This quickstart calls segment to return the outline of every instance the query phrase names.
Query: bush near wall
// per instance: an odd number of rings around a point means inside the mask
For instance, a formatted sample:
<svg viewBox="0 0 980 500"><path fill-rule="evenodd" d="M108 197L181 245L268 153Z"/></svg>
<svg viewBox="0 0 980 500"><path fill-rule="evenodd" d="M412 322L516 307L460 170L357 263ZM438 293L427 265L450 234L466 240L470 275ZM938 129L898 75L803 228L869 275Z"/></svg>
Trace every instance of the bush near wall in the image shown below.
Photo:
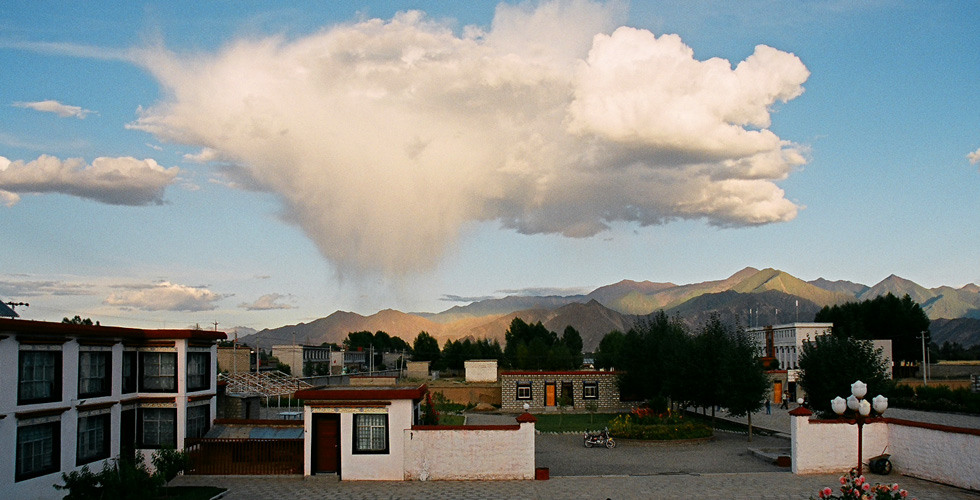
<svg viewBox="0 0 980 500"><path fill-rule="evenodd" d="M704 438L713 436L713 430L706 424L689 420L680 415L669 413L656 413L651 410L640 408L628 414L623 414L610 421L610 432L614 437L626 439L655 440L677 440Z"/></svg>
<svg viewBox="0 0 980 500"><path fill-rule="evenodd" d="M890 392L889 405L893 407L929 411L961 412L965 413L980 414L980 394L973 393L968 389L962 388L954 389L944 386L922 386L915 388L905 385L898 385Z"/></svg>

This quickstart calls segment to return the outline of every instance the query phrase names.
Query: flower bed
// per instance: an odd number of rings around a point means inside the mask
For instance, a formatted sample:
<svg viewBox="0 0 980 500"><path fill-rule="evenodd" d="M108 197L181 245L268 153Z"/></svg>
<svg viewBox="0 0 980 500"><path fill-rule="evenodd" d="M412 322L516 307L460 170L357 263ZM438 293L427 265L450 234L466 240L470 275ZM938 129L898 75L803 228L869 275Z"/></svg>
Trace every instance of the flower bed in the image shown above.
<svg viewBox="0 0 980 500"><path fill-rule="evenodd" d="M706 424L685 419L682 415L673 414L669 412L659 414L649 409L639 408L630 413L618 416L610 422L610 433L616 438L660 441L669 440L685 440L712 437L713 430Z"/></svg>
<svg viewBox="0 0 980 500"><path fill-rule="evenodd" d="M831 487L824 487L818 494L818 499L829 500L903 500L907 498L908 492L895 483L891 485L879 484L872 485L866 481L864 476L857 476L856 471L852 470L847 476L840 477L840 494L835 496Z"/></svg>

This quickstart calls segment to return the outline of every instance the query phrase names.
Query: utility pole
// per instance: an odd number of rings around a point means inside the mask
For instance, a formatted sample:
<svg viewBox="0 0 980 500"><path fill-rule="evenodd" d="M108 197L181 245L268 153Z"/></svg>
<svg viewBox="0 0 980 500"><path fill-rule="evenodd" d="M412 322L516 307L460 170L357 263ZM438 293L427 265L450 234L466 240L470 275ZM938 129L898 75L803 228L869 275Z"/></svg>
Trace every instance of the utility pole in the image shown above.
<svg viewBox="0 0 980 500"><path fill-rule="evenodd" d="M927 386L927 361L926 354L927 354L925 341L926 337L926 331L922 331L919 337L922 343L923 361L922 372L923 378L923 382L924 386Z"/></svg>
<svg viewBox="0 0 980 500"><path fill-rule="evenodd" d="M214 331L217 332L217 327L219 323L216 321L213 322L214 327Z"/></svg>

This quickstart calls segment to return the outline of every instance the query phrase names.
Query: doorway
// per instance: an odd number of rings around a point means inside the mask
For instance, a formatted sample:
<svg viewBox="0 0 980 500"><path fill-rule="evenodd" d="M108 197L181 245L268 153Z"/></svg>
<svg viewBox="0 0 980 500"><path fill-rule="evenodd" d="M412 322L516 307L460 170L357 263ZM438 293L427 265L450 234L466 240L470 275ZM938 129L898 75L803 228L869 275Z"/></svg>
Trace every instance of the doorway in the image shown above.
<svg viewBox="0 0 980 500"><path fill-rule="evenodd" d="M313 421L313 451L312 470L313 474L322 473L335 473L340 474L340 414L324 413L322 414L314 414Z"/></svg>
<svg viewBox="0 0 980 500"><path fill-rule="evenodd" d="M554 382L550 382L545 384L545 406L556 406L556 386Z"/></svg>

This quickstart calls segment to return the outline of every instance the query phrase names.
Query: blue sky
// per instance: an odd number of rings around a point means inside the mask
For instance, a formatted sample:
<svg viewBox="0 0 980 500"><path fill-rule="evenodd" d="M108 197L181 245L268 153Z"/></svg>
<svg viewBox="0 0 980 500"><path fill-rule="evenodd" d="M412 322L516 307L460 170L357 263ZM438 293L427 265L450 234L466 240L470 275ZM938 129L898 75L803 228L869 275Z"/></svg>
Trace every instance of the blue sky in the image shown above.
<svg viewBox="0 0 980 500"><path fill-rule="evenodd" d="M976 33L980 2L774 1L743 2L330 2L7 2L0 15L0 300L29 302L24 318L50 320L78 314L109 324L140 327L243 326L259 329L315 319L341 309L369 315L381 309L437 312L472 299L522 293L580 293L624 279L689 283L726 277L746 266L779 268L803 279L849 280L871 285L893 273L929 287L980 282L976 253L980 243L980 47Z"/></svg>

